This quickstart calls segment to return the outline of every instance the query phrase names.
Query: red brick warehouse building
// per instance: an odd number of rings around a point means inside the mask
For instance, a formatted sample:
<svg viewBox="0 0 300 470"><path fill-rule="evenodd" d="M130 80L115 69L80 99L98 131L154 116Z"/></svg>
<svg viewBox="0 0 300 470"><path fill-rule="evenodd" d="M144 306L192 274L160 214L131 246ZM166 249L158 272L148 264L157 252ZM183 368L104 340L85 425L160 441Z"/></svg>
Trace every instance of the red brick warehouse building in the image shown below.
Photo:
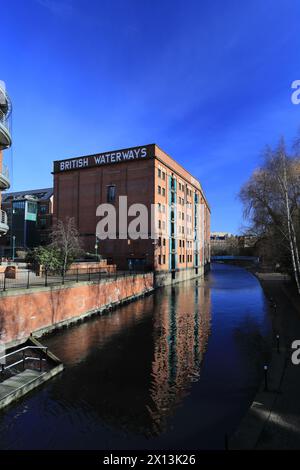
<svg viewBox="0 0 300 470"><path fill-rule="evenodd" d="M157 282L165 284L201 275L210 262L210 209L199 181L155 144L68 159L54 162L54 220L64 220L68 217L74 217L85 251L94 252L96 240L96 226L100 219L96 214L97 206L106 203L114 204L118 218L120 196L127 196L127 206L137 203L143 204L147 207L149 216L149 231L147 239L120 239L117 225L117 239L109 239L97 241L98 253L117 265L119 269L138 268L145 266L155 271ZM156 239L151 238L151 204L156 204ZM128 222L135 217L128 217Z"/></svg>

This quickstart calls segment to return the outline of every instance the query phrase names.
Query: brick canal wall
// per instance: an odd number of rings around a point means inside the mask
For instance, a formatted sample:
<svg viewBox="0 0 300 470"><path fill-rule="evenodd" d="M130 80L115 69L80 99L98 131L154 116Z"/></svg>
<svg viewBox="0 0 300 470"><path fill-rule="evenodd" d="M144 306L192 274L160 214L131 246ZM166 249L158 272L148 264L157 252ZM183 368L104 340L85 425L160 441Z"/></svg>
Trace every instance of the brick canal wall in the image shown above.
<svg viewBox="0 0 300 470"><path fill-rule="evenodd" d="M74 283L65 285L8 291L0 293L0 338L1 342L11 346L21 343L32 333L37 337L54 329L77 321L85 317L134 299L153 290L153 272L125 277L121 277L116 280L104 280L100 283L86 282Z"/></svg>

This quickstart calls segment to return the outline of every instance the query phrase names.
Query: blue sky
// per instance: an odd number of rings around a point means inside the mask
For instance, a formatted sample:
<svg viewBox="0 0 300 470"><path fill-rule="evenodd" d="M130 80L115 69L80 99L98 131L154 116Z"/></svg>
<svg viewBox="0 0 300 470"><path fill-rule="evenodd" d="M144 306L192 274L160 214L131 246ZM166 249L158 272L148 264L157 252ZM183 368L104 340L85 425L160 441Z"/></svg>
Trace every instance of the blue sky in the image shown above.
<svg viewBox="0 0 300 470"><path fill-rule="evenodd" d="M13 190L52 186L52 160L155 142L200 179L212 209L212 230L238 232L243 222L242 210L236 194L260 161L261 151L266 144L275 144L282 134L290 141L300 128L300 107L291 103L291 83L300 77L300 35L299 31L300 3L296 0L253 0L249 2L237 0L108 0L0 0L2 37L0 79L5 80L13 103L13 148L6 155L13 158Z"/></svg>

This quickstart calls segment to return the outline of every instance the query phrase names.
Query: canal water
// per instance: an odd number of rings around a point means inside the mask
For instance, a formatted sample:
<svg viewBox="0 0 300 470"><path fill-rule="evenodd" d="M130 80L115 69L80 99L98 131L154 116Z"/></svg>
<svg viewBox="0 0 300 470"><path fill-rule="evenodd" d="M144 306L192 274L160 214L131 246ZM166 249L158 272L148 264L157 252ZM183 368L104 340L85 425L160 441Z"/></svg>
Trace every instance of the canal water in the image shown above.
<svg viewBox="0 0 300 470"><path fill-rule="evenodd" d="M270 351L270 327L265 299L261 288L255 277L242 268L215 264L204 280L195 280L159 289L152 295L122 307L108 315L98 317L46 337L42 341L65 363L65 371L0 414L0 449L220 449L224 448L225 435L233 432L253 398L262 375L262 369Z"/></svg>

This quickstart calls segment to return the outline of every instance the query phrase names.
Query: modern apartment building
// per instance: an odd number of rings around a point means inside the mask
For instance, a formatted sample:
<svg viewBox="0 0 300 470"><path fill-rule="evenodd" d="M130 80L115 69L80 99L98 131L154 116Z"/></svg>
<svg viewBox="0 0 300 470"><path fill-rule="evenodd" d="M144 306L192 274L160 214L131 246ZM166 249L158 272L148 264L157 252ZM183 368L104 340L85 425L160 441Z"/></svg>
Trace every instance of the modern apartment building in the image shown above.
<svg viewBox="0 0 300 470"><path fill-rule="evenodd" d="M64 160L54 161L54 220L64 220L69 217L74 218L82 240L83 247L88 251L96 251L115 264L121 269L144 268L155 270L157 283L167 284L171 282L195 277L201 275L210 262L210 209L204 193L198 180L155 144L118 150ZM148 224L147 232L142 234L140 238L133 239L124 232L124 227L120 222L120 213L129 210L128 223L134 219L129 208L135 204L142 204L147 208ZM117 223L115 239L98 240L96 236L96 227L100 218L97 209L100 204L111 204L115 207ZM119 196L127 196L126 208ZM153 207L157 208L153 218Z"/></svg>
<svg viewBox="0 0 300 470"><path fill-rule="evenodd" d="M9 232L0 239L0 253L4 256L11 257L13 247L17 250L27 250L39 245L47 245L50 241L50 234L52 226L53 202L53 188L41 188L43 189L28 190L3 194L2 201L2 207L7 215L7 221L9 228Z"/></svg>
<svg viewBox="0 0 300 470"><path fill-rule="evenodd" d="M2 197L1 192L9 188L10 184L8 170L3 161L3 151L11 146L10 124L11 107L11 103L8 94L7 94L5 85L3 81L0 81L0 236L6 234L9 228L7 221L7 216L6 212L2 210L1 203Z"/></svg>

